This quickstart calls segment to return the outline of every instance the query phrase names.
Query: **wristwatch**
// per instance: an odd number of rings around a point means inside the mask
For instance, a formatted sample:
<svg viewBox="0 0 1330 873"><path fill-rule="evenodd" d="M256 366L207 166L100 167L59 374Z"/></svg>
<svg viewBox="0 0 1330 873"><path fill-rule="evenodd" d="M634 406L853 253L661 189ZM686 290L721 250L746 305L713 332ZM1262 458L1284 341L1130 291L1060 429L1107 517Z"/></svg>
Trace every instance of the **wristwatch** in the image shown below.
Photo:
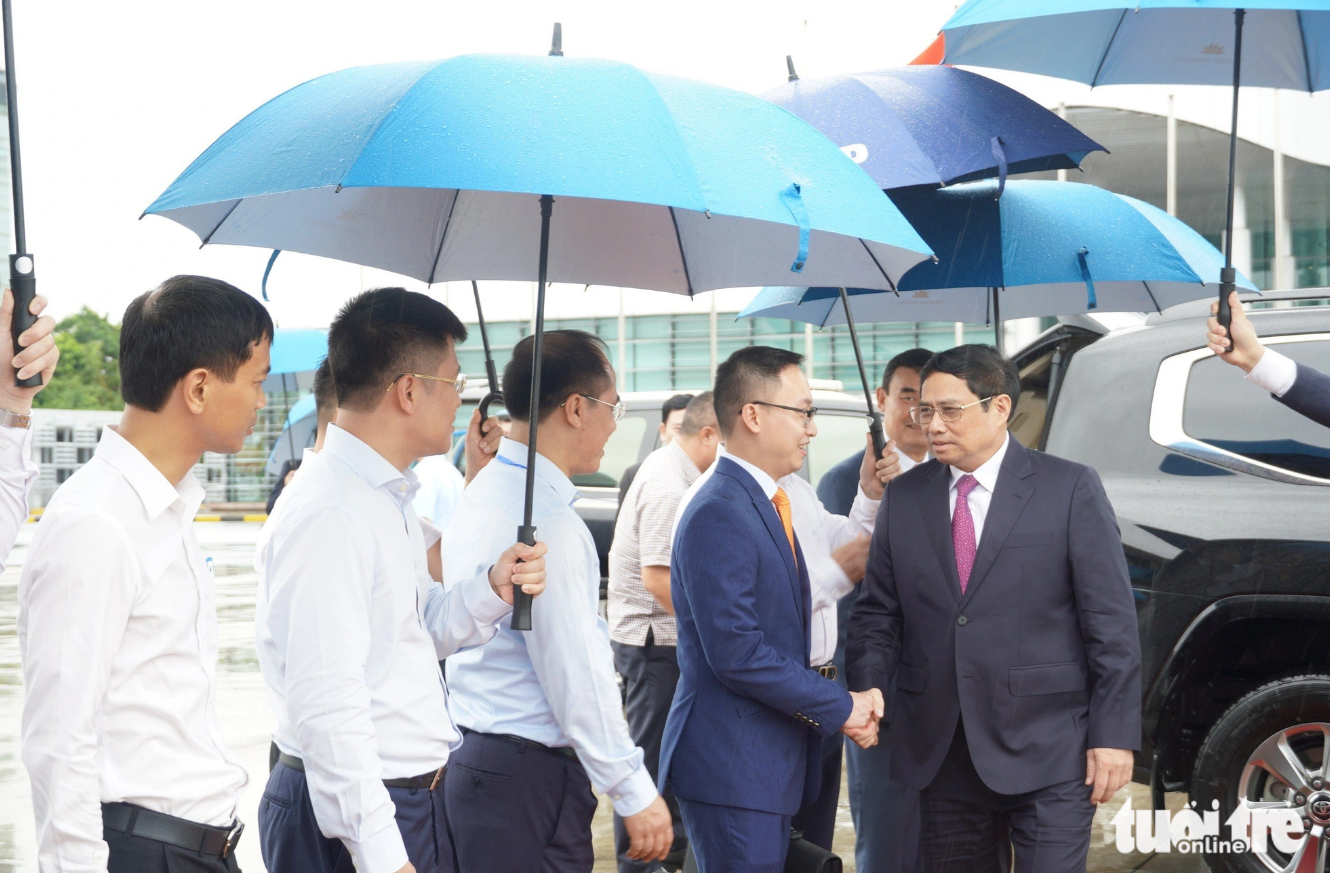
<svg viewBox="0 0 1330 873"><path fill-rule="evenodd" d="M22 414L0 408L0 426L5 427L13 427L27 429L31 427L31 417L30 413Z"/></svg>

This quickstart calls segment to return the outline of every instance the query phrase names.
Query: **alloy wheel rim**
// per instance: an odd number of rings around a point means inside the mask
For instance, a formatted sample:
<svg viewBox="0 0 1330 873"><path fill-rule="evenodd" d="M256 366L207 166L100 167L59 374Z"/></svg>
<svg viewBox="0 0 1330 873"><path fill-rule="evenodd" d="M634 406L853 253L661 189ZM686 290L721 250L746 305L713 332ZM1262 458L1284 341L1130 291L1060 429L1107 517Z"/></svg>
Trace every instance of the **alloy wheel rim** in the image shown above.
<svg viewBox="0 0 1330 873"><path fill-rule="evenodd" d="M1296 812L1303 827L1303 834L1295 852L1290 856L1280 851L1270 839L1263 850L1252 849L1251 853L1270 873L1324 873L1330 852L1330 777L1325 770L1330 758L1330 723L1315 722L1292 726L1272 734L1252 752L1242 770L1237 792L1238 804L1248 810L1291 810Z"/></svg>

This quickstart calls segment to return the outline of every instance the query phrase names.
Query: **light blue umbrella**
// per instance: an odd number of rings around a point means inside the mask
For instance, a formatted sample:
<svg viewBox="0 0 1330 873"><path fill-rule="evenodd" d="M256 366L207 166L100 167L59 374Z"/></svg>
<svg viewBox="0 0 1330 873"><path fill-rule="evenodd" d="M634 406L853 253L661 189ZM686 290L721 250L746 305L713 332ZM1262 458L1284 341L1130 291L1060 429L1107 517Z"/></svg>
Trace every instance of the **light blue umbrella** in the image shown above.
<svg viewBox="0 0 1330 873"><path fill-rule="evenodd" d="M912 269L898 282L898 293L836 287L768 287L759 292L738 316L784 318L820 326L849 324L866 393L868 382L854 330L855 322L957 321L1000 325L1002 317L1054 316L1097 311L1156 311L1213 294L1221 282L1223 255L1193 229L1150 204L1086 184L1025 180L1010 180L1000 201L994 198L998 184L991 180L938 189L899 189L888 193L939 256ZM1248 291L1257 290L1239 274L1238 287Z"/></svg>
<svg viewBox="0 0 1330 873"><path fill-rule="evenodd" d="M316 400L313 394L309 394L292 405L285 422L282 433L274 444L266 465L267 473L276 476L285 461L298 459L305 448L311 447L315 442L317 418Z"/></svg>
<svg viewBox="0 0 1330 873"><path fill-rule="evenodd" d="M1067 78L1094 86L1112 84L1224 84L1233 88L1223 281L1219 287L1220 323L1229 324L1229 294L1236 286L1232 249L1238 106L1240 84L1314 92L1330 87L1330 0L967 0L944 26L944 63L1000 68Z"/></svg>
<svg viewBox="0 0 1330 873"><path fill-rule="evenodd" d="M813 283L885 288L928 253L927 246L866 175L821 134L784 110L754 96L689 80L650 74L620 62L562 57L558 25L550 57L484 55L356 68L320 77L278 96L243 119L200 156L145 212L169 217L195 231L203 241L294 250L389 270L427 281L494 279L537 281L532 409L538 407L545 292L548 281L637 287L682 293L786 281L793 274ZM518 539L534 543L531 510L538 432L531 421L525 518ZM528 600L515 608L513 627L529 626Z"/></svg>
<svg viewBox="0 0 1330 873"><path fill-rule="evenodd" d="M289 381L295 374L316 370L327 353L327 332L319 329L277 329L274 335L270 353L271 361L269 378L279 377L284 403L289 406ZM297 435L291 424L292 419L288 416L287 424L269 456L268 471L275 475L285 460L298 458ZM306 439L300 443L301 450L311 442ZM286 444L285 451L280 450L284 436ZM292 409L299 408L301 404L297 403ZM312 396L306 399L313 403ZM301 437L308 436L302 432Z"/></svg>

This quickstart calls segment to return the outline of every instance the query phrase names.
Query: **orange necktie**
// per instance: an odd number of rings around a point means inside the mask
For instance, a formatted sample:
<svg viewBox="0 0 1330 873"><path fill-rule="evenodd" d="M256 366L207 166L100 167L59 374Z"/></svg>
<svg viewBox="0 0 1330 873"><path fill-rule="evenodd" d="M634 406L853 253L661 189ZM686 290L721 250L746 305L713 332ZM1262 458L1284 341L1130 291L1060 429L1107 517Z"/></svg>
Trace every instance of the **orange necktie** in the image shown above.
<svg viewBox="0 0 1330 873"><path fill-rule="evenodd" d="M787 495L781 488L777 488L772 500L779 517L781 521L797 563L797 552L795 548L795 536L793 528L791 506Z"/></svg>

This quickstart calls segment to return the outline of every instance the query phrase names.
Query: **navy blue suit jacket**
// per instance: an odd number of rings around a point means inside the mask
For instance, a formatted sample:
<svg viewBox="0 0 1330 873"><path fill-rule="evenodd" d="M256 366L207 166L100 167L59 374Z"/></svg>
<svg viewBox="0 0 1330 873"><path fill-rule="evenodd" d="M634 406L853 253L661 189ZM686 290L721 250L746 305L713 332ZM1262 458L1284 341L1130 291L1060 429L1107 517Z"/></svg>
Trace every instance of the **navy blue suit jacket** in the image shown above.
<svg viewBox="0 0 1330 873"><path fill-rule="evenodd" d="M1330 427L1330 376L1298 362L1296 381L1283 397L1276 398L1282 403L1301 414L1324 426Z"/></svg>
<svg viewBox="0 0 1330 873"><path fill-rule="evenodd" d="M987 786L1003 794L1023 793L1085 776L1087 748L1139 749L1141 733L1141 659L1135 607L1115 515L1094 469L1023 447L1013 439L1008 446L985 519L967 590L961 594L953 547L949 501L950 468L931 459L889 483L877 517L866 577L849 628L847 664L850 689L888 688L893 674L897 684L888 709L892 778L913 789L927 788L939 769L961 716L975 768Z"/></svg>
<svg viewBox="0 0 1330 873"><path fill-rule="evenodd" d="M680 676L663 735L659 770L661 787L669 785L678 798L792 816L820 787L821 737L833 735L847 721L853 705L847 692L809 668L811 597L802 551L796 560L774 506L750 474L729 458L720 458L714 473L696 494L681 518L671 560L671 588L678 628L677 654Z"/></svg>

